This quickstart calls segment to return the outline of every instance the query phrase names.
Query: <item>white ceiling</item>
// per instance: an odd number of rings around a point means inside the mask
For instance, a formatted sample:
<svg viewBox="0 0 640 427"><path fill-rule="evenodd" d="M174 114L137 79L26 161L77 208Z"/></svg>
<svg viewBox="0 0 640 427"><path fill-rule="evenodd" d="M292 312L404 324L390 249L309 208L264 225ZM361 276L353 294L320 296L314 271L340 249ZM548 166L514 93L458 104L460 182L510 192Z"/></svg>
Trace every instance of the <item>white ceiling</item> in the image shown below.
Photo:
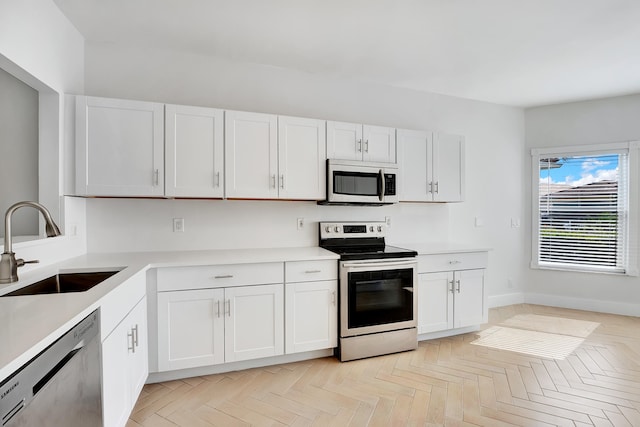
<svg viewBox="0 0 640 427"><path fill-rule="evenodd" d="M386 85L524 107L634 93L640 93L640 1L636 0L107 0L54 0L89 42L106 42L161 47L200 53L236 61L264 64L324 75L374 82Z"/></svg>

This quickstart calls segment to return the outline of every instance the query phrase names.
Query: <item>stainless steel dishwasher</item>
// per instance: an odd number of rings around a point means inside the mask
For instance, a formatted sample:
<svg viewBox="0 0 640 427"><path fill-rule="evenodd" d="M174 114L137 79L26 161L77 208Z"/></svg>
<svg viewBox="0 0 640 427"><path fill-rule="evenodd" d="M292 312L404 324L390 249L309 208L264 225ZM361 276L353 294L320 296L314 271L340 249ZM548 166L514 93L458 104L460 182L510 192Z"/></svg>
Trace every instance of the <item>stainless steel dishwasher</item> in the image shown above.
<svg viewBox="0 0 640 427"><path fill-rule="evenodd" d="M0 385L0 413L2 426L17 427L21 426L82 427L102 426L102 411L99 332L100 317L98 309L73 327L61 337L5 380Z"/></svg>

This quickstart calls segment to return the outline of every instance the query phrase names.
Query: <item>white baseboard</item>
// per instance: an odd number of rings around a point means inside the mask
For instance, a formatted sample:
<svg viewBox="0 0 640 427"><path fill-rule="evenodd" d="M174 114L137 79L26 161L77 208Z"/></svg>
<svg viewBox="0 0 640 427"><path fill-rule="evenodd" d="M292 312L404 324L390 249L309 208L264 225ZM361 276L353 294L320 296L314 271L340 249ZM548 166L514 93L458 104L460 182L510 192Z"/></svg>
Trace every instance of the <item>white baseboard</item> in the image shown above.
<svg viewBox="0 0 640 427"><path fill-rule="evenodd" d="M521 292L516 293L506 294L501 295L489 296L488 299L488 307L490 308L499 307L517 304L521 304L525 302L525 294Z"/></svg>
<svg viewBox="0 0 640 427"><path fill-rule="evenodd" d="M589 299L563 296L548 294L526 293L524 296L524 302L530 304L534 304L557 307L598 312L632 316L640 316L640 304L636 304L620 302Z"/></svg>
<svg viewBox="0 0 640 427"><path fill-rule="evenodd" d="M325 349L299 353L291 354L251 360L227 363L209 366L162 372L150 372L146 382L146 384L168 381L193 377L202 376L267 366L281 364L290 363L312 359L333 356L335 349Z"/></svg>

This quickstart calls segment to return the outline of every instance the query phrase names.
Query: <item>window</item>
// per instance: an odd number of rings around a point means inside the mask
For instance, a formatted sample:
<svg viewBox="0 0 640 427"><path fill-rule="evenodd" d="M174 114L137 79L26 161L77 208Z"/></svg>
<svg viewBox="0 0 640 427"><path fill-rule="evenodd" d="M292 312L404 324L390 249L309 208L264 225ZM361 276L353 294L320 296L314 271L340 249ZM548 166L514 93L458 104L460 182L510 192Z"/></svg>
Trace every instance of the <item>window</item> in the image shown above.
<svg viewBox="0 0 640 427"><path fill-rule="evenodd" d="M537 267L629 274L629 231L630 227L629 196L629 145L616 145L604 150L583 151L532 150L534 180L533 197L534 229L532 266Z"/></svg>

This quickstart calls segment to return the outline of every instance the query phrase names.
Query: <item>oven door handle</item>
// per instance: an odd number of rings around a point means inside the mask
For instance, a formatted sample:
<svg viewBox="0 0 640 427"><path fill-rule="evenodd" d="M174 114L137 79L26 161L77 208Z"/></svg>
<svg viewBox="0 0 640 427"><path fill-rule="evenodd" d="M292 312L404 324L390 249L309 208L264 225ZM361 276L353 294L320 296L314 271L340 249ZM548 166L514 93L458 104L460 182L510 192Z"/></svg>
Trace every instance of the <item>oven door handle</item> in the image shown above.
<svg viewBox="0 0 640 427"><path fill-rule="evenodd" d="M415 265L417 260L413 260L401 261L392 261L386 262L388 261L373 262L369 261L363 262L346 262L341 265L345 268L353 268L357 267L357 268L380 267L391 267L400 266Z"/></svg>

